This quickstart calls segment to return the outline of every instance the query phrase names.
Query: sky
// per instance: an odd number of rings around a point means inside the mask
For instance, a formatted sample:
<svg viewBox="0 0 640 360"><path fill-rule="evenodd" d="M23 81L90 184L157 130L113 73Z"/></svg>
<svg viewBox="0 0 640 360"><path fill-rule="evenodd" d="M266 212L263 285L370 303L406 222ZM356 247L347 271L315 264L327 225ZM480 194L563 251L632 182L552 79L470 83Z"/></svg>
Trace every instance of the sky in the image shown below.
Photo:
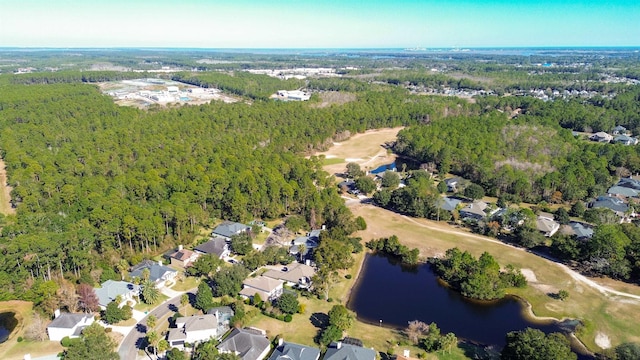
<svg viewBox="0 0 640 360"><path fill-rule="evenodd" d="M0 0L0 47L173 47L196 48L341 48L472 47L552 47L575 46L640 46L640 0L392 0L154 0Z"/></svg>

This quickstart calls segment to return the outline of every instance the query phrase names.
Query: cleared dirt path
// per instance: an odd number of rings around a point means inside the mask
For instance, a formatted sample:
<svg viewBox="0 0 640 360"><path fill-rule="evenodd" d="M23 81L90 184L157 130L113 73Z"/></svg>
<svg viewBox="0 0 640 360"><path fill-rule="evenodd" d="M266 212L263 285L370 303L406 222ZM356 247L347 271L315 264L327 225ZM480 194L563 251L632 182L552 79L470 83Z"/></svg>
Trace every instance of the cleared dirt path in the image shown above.
<svg viewBox="0 0 640 360"><path fill-rule="evenodd" d="M2 158L0 158L0 213L7 215L15 214L15 209L11 206L10 199L11 201L10 195L12 188L8 186L7 181L7 177L6 173L5 164Z"/></svg>

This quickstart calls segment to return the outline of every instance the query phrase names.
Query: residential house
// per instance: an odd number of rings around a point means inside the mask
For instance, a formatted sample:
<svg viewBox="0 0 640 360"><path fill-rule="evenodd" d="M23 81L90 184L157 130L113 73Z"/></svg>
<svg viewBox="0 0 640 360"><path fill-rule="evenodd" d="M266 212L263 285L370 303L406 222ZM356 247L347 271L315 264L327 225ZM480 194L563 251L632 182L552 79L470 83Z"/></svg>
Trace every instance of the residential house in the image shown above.
<svg viewBox="0 0 640 360"><path fill-rule="evenodd" d="M98 303L101 308L105 309L107 305L119 296L122 302L119 305L125 304L129 301L135 301L134 298L140 294L140 286L126 281L121 281L107 280L101 284L101 288L94 288L94 291L98 299Z"/></svg>
<svg viewBox="0 0 640 360"><path fill-rule="evenodd" d="M628 132L626 128L620 125L614 127L612 131L613 135L626 135Z"/></svg>
<svg viewBox="0 0 640 360"><path fill-rule="evenodd" d="M173 281L178 273L177 271L168 267L163 265L161 261L155 262L148 260L146 260L133 267L132 270L129 274L130 277L135 278L133 277L141 278L145 269L149 269L149 279L154 282L155 282L157 287L162 288L167 281Z"/></svg>
<svg viewBox="0 0 640 360"><path fill-rule="evenodd" d="M332 342L329 346L322 360L376 360L376 351L372 349L365 348L360 346L348 344L341 342Z"/></svg>
<svg viewBox="0 0 640 360"><path fill-rule="evenodd" d="M57 309L55 313L55 318L47 327L47 333L50 341L61 341L64 337L75 338L80 337L82 330L94 322L94 315L90 313L61 313Z"/></svg>
<svg viewBox="0 0 640 360"><path fill-rule="evenodd" d="M490 209L488 204L482 201L474 201L474 202L465 207L459 211L460 217L463 219L468 219L481 220L496 213L500 208Z"/></svg>
<svg viewBox="0 0 640 360"><path fill-rule="evenodd" d="M295 262L289 265L288 265L281 270L270 270L264 273L263 276L278 280L282 280L289 286L297 286L303 288L309 288L311 284L311 278L315 275L316 271L314 268L308 265Z"/></svg>
<svg viewBox="0 0 640 360"><path fill-rule="evenodd" d="M610 142L612 139L613 141L613 136L610 135L605 132L599 132L592 134L589 138L590 140L598 142Z"/></svg>
<svg viewBox="0 0 640 360"><path fill-rule="evenodd" d="M306 236L302 236L298 237L292 241L292 245L289 250L290 254L297 256L299 255L300 259L303 260L318 246L320 233L325 229L316 229L309 232ZM304 250L303 253L300 253L301 246L304 246Z"/></svg>
<svg viewBox="0 0 640 360"><path fill-rule="evenodd" d="M239 356L243 360L261 360L266 357L270 350L270 342L266 336L264 331L252 328L239 329L235 328L217 347L220 353L233 353Z"/></svg>
<svg viewBox="0 0 640 360"><path fill-rule="evenodd" d="M614 196L631 197L637 197L640 192L640 191L630 187L621 186L615 185L608 189L607 193Z"/></svg>
<svg viewBox="0 0 640 360"><path fill-rule="evenodd" d="M629 177L627 178L621 178L617 184L616 186L631 188L640 191L640 181Z"/></svg>
<svg viewBox="0 0 640 360"><path fill-rule="evenodd" d="M211 254L215 255L219 258L223 258L228 256L230 254L230 250L229 246L224 238L214 237L208 241L195 247L195 252L202 254Z"/></svg>
<svg viewBox="0 0 640 360"><path fill-rule="evenodd" d="M638 143L638 139L625 135L617 135L613 140L613 142L617 144L628 145L635 145Z"/></svg>
<svg viewBox="0 0 640 360"><path fill-rule="evenodd" d="M218 323L218 333L223 334L231 328L230 320L234 315L234 311L228 306L221 306L219 307L215 307L207 310L206 313L208 314L215 315L217 319Z"/></svg>
<svg viewBox="0 0 640 360"><path fill-rule="evenodd" d="M537 216L536 223L536 228L541 232L547 237L553 236L560 228L560 224L554 221L554 215L546 212L542 212Z"/></svg>
<svg viewBox="0 0 640 360"><path fill-rule="evenodd" d="M235 222L224 222L216 227L212 232L212 237L220 237L226 240L230 240L232 236L241 234L242 233L247 233L251 231L251 227L247 225Z"/></svg>
<svg viewBox="0 0 640 360"><path fill-rule="evenodd" d="M182 347L186 343L194 344L195 343L212 339L220 338L226 331L219 332L219 322L217 316L214 314L207 314L203 315L196 315L188 317L179 317L175 319L176 328L169 329L167 340L171 347Z"/></svg>
<svg viewBox="0 0 640 360"><path fill-rule="evenodd" d="M439 208L446 211L451 212L455 210L460 203L462 203L462 200L456 198L450 197L443 197L441 202L438 205Z"/></svg>
<svg viewBox="0 0 640 360"><path fill-rule="evenodd" d="M593 235L593 229L590 225L576 221L572 221L568 224L562 226L560 231L563 234L571 236L575 236L579 240L586 240L590 239Z"/></svg>
<svg viewBox="0 0 640 360"><path fill-rule="evenodd" d="M452 177L454 178L449 178L444 180L446 185L447 185L447 191L450 192L455 192L457 191L457 187L462 181L463 180L459 177Z"/></svg>
<svg viewBox="0 0 640 360"><path fill-rule="evenodd" d="M283 286L284 282L281 280L277 280L269 277L261 276L254 277L256 278L250 277L243 282L243 288L240 292L240 295L246 298L252 298L257 293L263 301L272 301L280 297L283 292Z"/></svg>
<svg viewBox="0 0 640 360"><path fill-rule="evenodd" d="M343 181L338 184L338 188L344 191L350 192L356 189L355 181L350 179L348 179Z"/></svg>
<svg viewBox="0 0 640 360"><path fill-rule="evenodd" d="M320 351L318 348L287 342L280 338L276 347L271 355L268 360L318 360L320 355Z"/></svg>
<svg viewBox="0 0 640 360"><path fill-rule="evenodd" d="M190 266L196 261L200 254L193 251L187 249L183 249L183 245L179 245L176 251L168 255L171 265L180 267L185 268Z"/></svg>
<svg viewBox="0 0 640 360"><path fill-rule="evenodd" d="M621 199L616 197L603 195L598 197L594 201L590 203L590 208L606 208L611 210L623 220L626 216L627 211L629 210L629 206Z"/></svg>

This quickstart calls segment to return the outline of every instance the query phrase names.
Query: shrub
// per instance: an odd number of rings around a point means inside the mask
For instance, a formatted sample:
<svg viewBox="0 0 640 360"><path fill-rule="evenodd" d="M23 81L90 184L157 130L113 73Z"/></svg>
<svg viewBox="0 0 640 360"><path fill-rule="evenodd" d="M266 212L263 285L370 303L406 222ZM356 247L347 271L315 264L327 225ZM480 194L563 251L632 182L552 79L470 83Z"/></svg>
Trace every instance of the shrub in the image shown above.
<svg viewBox="0 0 640 360"><path fill-rule="evenodd" d="M292 315L288 314L285 316L284 317L284 321L287 322L291 322L293 318Z"/></svg>
<svg viewBox="0 0 640 360"><path fill-rule="evenodd" d="M17 342L22 342L24 340L22 336L20 336L17 338Z"/></svg>
<svg viewBox="0 0 640 360"><path fill-rule="evenodd" d="M61 339L61 345L64 347L69 347L71 343L71 339L67 336L66 336Z"/></svg>
<svg viewBox="0 0 640 360"><path fill-rule="evenodd" d="M114 330L110 327L105 328L105 333L109 333L113 331Z"/></svg>
<svg viewBox="0 0 640 360"><path fill-rule="evenodd" d="M344 276L346 277L344 278L348 279L352 279L352 275L350 274L348 274Z"/></svg>
<svg viewBox="0 0 640 360"><path fill-rule="evenodd" d="M328 298L327 301L328 302L333 302L333 299L332 298Z"/></svg>

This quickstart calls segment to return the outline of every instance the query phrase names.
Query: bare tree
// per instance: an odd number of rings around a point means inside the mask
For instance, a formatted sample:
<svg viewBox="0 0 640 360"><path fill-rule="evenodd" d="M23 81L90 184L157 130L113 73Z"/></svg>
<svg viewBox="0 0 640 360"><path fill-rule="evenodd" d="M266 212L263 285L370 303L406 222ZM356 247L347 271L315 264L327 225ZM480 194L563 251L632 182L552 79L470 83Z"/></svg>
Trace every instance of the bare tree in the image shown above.
<svg viewBox="0 0 640 360"><path fill-rule="evenodd" d="M49 321L41 316L39 313L34 312L31 321L25 330L25 338L32 341L42 341L47 340L47 335L46 328Z"/></svg>
<svg viewBox="0 0 640 360"><path fill-rule="evenodd" d="M63 281L60 285L56 295L60 306L66 308L70 312L76 312L78 307L78 303L79 297L73 284L67 281Z"/></svg>
<svg viewBox="0 0 640 360"><path fill-rule="evenodd" d="M414 343L414 344L418 344L420 337L429 332L429 325L425 323L418 320L413 320L408 323L408 327L405 329L405 333L410 341Z"/></svg>

